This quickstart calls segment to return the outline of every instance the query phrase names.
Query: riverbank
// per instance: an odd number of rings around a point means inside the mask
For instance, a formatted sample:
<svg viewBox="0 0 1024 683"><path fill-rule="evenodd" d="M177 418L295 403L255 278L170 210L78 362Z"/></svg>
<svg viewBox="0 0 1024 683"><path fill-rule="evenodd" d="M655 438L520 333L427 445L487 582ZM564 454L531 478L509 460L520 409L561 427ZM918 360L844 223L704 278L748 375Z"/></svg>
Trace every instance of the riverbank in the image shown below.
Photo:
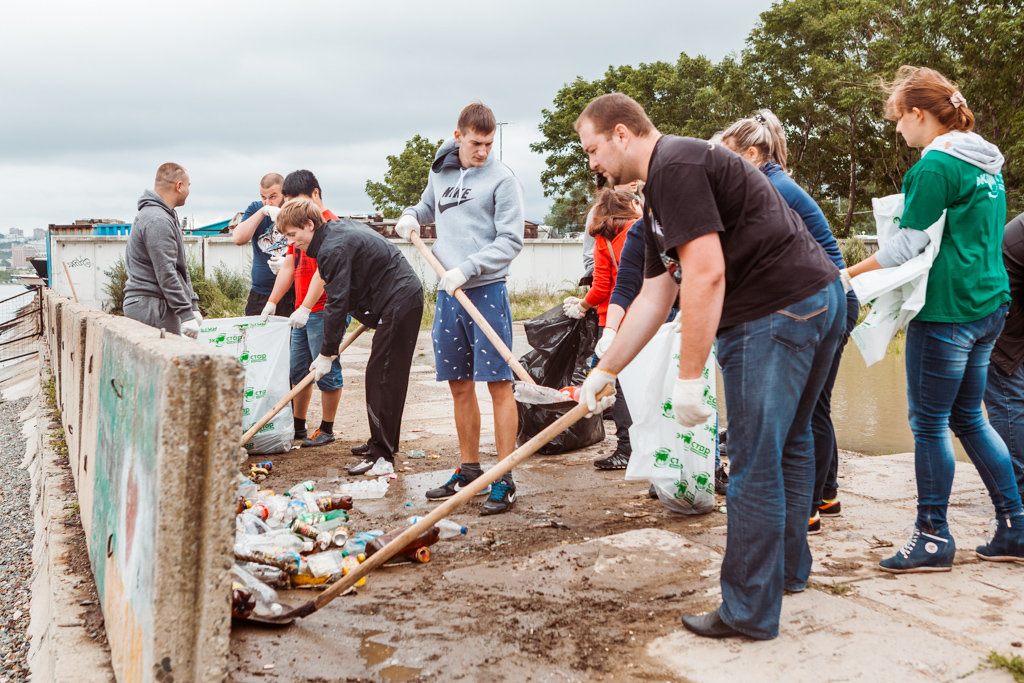
<svg viewBox="0 0 1024 683"><path fill-rule="evenodd" d="M949 518L959 547L954 572L900 576L880 573L876 562L898 550L908 538L916 506L912 454L870 457L842 450L840 474L843 517L824 521L822 534L810 539L815 562L810 589L784 599L780 638L770 641L700 639L681 628L681 614L715 608L720 598L718 577L728 517L720 512L694 517L675 515L647 497L644 483L623 481L621 472L596 471L591 463L615 447L611 435L603 443L565 455L533 457L514 471L520 498L509 514L480 518L475 501L451 516L470 530L466 537L436 545L430 563L377 571L357 593L340 599L287 629L270 631L241 624L232 629L231 680L236 682L481 680L500 681L814 681L1013 681L1009 672L988 667L991 651L1007 657L1024 652L1024 566L978 561L972 549L987 538L992 509L974 467L959 462ZM354 531L399 526L406 517L430 510L422 492L446 480L457 462L458 450L448 389L434 381L429 335L420 335L402 435L403 448L425 450L426 458L398 457L398 477L382 500L357 501L351 526ZM335 478L356 460L348 451L368 436L362 379L372 335L364 335L344 355L345 388L336 424L339 440L330 446L273 457L274 471L263 486L284 491L301 480ZM484 466L494 463L489 396L481 394ZM295 605L313 597L310 591L288 591L282 598ZM308 424L319 420L318 395L315 391ZM524 351L520 325L516 325L515 353Z"/></svg>

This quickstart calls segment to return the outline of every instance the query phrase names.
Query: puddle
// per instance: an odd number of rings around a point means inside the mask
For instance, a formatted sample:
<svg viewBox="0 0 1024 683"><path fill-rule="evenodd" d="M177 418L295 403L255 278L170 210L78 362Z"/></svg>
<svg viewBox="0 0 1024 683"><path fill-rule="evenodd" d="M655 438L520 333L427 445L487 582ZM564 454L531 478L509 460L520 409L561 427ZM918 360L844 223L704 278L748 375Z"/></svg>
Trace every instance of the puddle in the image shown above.
<svg viewBox="0 0 1024 683"><path fill-rule="evenodd" d="M370 639L384 633L384 631L367 631L361 636L358 654L364 660L367 670L385 662L393 656L396 651L395 647L385 644L371 641ZM384 680L390 683L400 683L416 679L422 670L398 665L393 665L382 668L378 673Z"/></svg>

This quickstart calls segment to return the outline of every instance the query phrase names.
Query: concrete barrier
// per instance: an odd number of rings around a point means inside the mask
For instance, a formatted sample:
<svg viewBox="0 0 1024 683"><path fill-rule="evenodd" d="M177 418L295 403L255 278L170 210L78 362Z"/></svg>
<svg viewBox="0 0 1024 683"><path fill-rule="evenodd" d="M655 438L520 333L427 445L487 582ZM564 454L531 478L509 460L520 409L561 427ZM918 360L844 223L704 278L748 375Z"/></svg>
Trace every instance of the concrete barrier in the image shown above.
<svg viewBox="0 0 1024 683"><path fill-rule="evenodd" d="M230 630L231 505L233 475L236 469L244 384L243 367L229 354L177 337L160 338L159 331L126 318L107 315L46 291L46 338L58 383L58 393L90 559L103 609L115 675L123 683L139 681L225 681Z"/></svg>

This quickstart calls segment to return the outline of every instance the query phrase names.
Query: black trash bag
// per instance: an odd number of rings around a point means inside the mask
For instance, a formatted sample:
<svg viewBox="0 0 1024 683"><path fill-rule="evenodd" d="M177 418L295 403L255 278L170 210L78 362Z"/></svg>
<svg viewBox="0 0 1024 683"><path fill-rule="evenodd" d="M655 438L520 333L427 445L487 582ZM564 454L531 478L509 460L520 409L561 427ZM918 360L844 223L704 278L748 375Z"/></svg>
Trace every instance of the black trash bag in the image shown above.
<svg viewBox="0 0 1024 683"><path fill-rule="evenodd" d="M561 303L525 324L527 339L533 350L520 357L520 362L539 385L559 389L568 386L581 386L589 372L591 361L598 337L598 315L594 309L589 310L584 318L577 320L564 315ZM557 454L585 447L601 441L606 437L602 416L598 414L578 421L542 447L537 453L544 455ZM519 420L517 442L520 446L562 416L572 403L548 407L517 403Z"/></svg>

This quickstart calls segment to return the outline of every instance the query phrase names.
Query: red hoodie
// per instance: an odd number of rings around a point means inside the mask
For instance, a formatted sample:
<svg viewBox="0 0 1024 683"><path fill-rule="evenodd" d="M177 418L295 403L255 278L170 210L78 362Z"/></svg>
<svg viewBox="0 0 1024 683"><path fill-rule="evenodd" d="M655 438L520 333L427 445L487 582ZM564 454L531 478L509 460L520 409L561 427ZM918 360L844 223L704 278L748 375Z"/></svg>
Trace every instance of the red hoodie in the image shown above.
<svg viewBox="0 0 1024 683"><path fill-rule="evenodd" d="M594 261L593 284L584 299L590 305L597 308L599 316L599 324L603 327L606 322L608 303L614 290L618 269L618 264L628 231L636 220L617 224L618 233L611 241L602 236L597 236L594 251ZM614 262L609 251L609 246L614 255Z"/></svg>

